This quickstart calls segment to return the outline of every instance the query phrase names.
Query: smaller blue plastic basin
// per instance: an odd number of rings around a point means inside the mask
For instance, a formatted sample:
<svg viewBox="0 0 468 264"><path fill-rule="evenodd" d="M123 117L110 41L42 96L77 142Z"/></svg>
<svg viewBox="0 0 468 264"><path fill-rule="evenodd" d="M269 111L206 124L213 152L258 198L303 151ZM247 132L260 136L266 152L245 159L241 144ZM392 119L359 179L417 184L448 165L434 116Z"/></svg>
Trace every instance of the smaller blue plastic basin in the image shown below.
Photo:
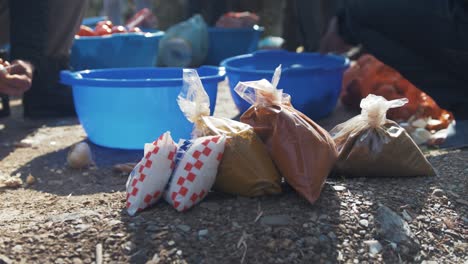
<svg viewBox="0 0 468 264"><path fill-rule="evenodd" d="M251 81L263 79L271 80L275 69L278 65L282 64L282 72L278 88L291 95L292 104L297 109L313 119L319 119L324 117L331 113L335 107L338 100L341 89L343 73L349 66L349 61L346 57L331 55L324 55L316 53L296 53L279 50L273 50L269 51L258 51L252 54L241 55L224 60L221 65L225 67L234 102L242 113L250 107L248 103L238 96L236 92L233 90L239 81Z"/></svg>
<svg viewBox="0 0 468 264"><path fill-rule="evenodd" d="M212 27L208 29L209 37L209 47L207 56L205 60L205 65L218 65L223 59L256 51L258 46L259 40L264 30L264 27L255 26L252 28L222 28Z"/></svg>
<svg viewBox="0 0 468 264"><path fill-rule="evenodd" d="M125 149L143 149L144 143L151 142L164 132L171 131L173 137L176 141L180 138L189 138L193 127L182 113L176 100L183 85L182 77L183 73L183 68L128 68L124 69L112 69L90 70L75 72L61 71L61 82L72 86L75 106L79 120L92 143L106 147ZM210 98L210 109L213 114L216 101L218 83L224 80L224 68L204 66L197 69L199 75L206 91Z"/></svg>
<svg viewBox="0 0 468 264"><path fill-rule="evenodd" d="M156 65L157 54L160 40L164 34L163 31L148 33L133 33L115 34L103 36L89 37L76 37L71 49L70 62L71 67L75 70L113 68L138 67L151 67Z"/></svg>

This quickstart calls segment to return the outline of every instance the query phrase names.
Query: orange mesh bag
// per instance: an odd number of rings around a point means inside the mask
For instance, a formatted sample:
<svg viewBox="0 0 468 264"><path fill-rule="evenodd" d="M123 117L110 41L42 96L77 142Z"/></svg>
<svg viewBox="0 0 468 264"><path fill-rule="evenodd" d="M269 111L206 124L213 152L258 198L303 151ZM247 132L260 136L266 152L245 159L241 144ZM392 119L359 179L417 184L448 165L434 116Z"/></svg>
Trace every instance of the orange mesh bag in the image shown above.
<svg viewBox="0 0 468 264"><path fill-rule="evenodd" d="M411 118L416 119L425 118L430 118L433 120L427 124L426 129L431 130L438 130L446 128L454 119L452 113L439 107L435 101L428 95L416 87L395 70L380 61L371 55L366 54L360 57L355 65L347 70L344 75L343 82L342 103L346 106L357 109L361 100L370 94L373 94L381 96L388 100L393 100L402 98L406 98L410 101L405 106L398 108L390 109L387 113L387 118L397 121L407 121Z"/></svg>

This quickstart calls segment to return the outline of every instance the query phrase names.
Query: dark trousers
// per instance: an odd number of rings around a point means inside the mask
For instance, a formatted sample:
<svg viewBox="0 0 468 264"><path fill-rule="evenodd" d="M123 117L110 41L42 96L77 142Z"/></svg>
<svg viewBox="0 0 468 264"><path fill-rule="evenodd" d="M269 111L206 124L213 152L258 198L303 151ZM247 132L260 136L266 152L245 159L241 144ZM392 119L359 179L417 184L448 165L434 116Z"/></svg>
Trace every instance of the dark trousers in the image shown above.
<svg viewBox="0 0 468 264"><path fill-rule="evenodd" d="M399 71L402 75L431 96L443 107L466 116L468 105L468 99L466 95L468 91L468 10L465 0L346 0L339 15L340 33L352 44L362 44L365 50Z"/></svg>

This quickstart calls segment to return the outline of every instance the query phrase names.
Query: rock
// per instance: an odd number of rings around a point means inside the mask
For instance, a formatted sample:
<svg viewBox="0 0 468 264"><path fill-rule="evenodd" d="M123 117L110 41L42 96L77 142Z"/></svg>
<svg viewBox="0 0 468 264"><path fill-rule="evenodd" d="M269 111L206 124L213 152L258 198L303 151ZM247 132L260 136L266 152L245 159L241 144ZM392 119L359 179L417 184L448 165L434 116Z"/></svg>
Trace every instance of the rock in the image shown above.
<svg viewBox="0 0 468 264"><path fill-rule="evenodd" d="M198 236L200 237L204 237L208 235L209 231L207 229L203 229L198 231Z"/></svg>
<svg viewBox="0 0 468 264"><path fill-rule="evenodd" d="M174 246L175 245L175 241L171 240L170 241L169 240L167 244L169 245L167 246Z"/></svg>
<svg viewBox="0 0 468 264"><path fill-rule="evenodd" d="M57 258L55 261L56 264L65 264L65 260L61 258Z"/></svg>
<svg viewBox="0 0 468 264"><path fill-rule="evenodd" d="M403 218L407 221L409 222L412 221L412 218L409 213L405 210L403 210L402 213Z"/></svg>
<svg viewBox="0 0 468 264"><path fill-rule="evenodd" d="M181 225L177 225L176 228L184 232L189 232L191 229L191 227L187 225L179 224Z"/></svg>
<svg viewBox="0 0 468 264"><path fill-rule="evenodd" d="M419 243L416 242L414 236L411 232L409 226L406 221L402 219L399 215L384 205L380 205L376 213L376 222L377 226L376 230L378 235L383 239L397 244L398 246L403 245L407 246L409 250L413 252L419 250Z"/></svg>
<svg viewBox="0 0 468 264"><path fill-rule="evenodd" d="M23 251L23 247L21 245L17 245L13 247L12 250L13 251L19 253Z"/></svg>
<svg viewBox="0 0 468 264"><path fill-rule="evenodd" d="M204 203L200 203L199 207L207 209L211 211L216 211L220 209L221 207L220 205L214 202L202 202Z"/></svg>
<svg viewBox="0 0 468 264"><path fill-rule="evenodd" d="M122 245L122 247L125 251L128 255L129 254L135 250L136 248L136 247L135 243L131 241L128 241Z"/></svg>
<svg viewBox="0 0 468 264"><path fill-rule="evenodd" d="M83 264L83 261L79 258L73 258L72 261L73 264Z"/></svg>
<svg viewBox="0 0 468 264"><path fill-rule="evenodd" d="M29 174L26 179L26 183L27 185L31 185L35 183L36 180L35 177L30 174Z"/></svg>
<svg viewBox="0 0 468 264"><path fill-rule="evenodd" d="M359 224L364 227L368 227L369 223L368 220L364 219L360 219L362 220L359 220Z"/></svg>
<svg viewBox="0 0 468 264"><path fill-rule="evenodd" d="M160 228L156 225L149 225L146 227L146 231L153 232L158 231Z"/></svg>
<svg viewBox="0 0 468 264"><path fill-rule="evenodd" d="M422 264L438 264L439 262L431 260L425 260L420 263Z"/></svg>
<svg viewBox="0 0 468 264"><path fill-rule="evenodd" d="M442 197L444 195L444 191L440 189L434 189L432 193L432 195L438 197Z"/></svg>
<svg viewBox="0 0 468 264"><path fill-rule="evenodd" d="M288 225L292 223L293 222L292 218L288 215L269 215L267 216L263 216L260 221L261 224L266 225L277 226Z"/></svg>
<svg viewBox="0 0 468 264"><path fill-rule="evenodd" d="M333 190L338 191L342 191L346 190L346 187L345 186L341 186L337 185L332 187L335 189Z"/></svg>
<svg viewBox="0 0 468 264"><path fill-rule="evenodd" d="M369 246L369 253L373 255L378 254L382 249L382 245L378 242L380 241L374 240L368 240L363 242Z"/></svg>
<svg viewBox="0 0 468 264"><path fill-rule="evenodd" d="M367 219L368 218L368 214L366 213L362 213L361 215L360 213L360 218Z"/></svg>
<svg viewBox="0 0 468 264"><path fill-rule="evenodd" d="M76 226L77 231L82 232L83 232L90 228L91 226L92 225L84 224L80 224Z"/></svg>

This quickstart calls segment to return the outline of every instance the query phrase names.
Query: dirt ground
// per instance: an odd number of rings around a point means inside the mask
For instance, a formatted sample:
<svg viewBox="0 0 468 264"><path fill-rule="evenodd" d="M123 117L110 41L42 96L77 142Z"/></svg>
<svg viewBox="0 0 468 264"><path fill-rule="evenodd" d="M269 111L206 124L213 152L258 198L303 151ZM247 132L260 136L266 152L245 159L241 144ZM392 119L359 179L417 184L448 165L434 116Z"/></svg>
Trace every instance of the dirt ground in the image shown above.
<svg viewBox="0 0 468 264"><path fill-rule="evenodd" d="M142 153L135 151L115 151L90 144L98 167L82 170L74 170L66 167L66 154L70 146L86 139L86 135L76 119L33 121L22 119L22 109L18 100L14 100L12 117L0 119L0 176L20 176L24 181L31 174L37 181L16 189L0 188L0 263L100 263L102 247L102 263L383 263L407 262L412 263L468 263L467 224L467 200L468 150L435 150L425 153L438 172L438 176L432 177L371 179L367 178L329 178L318 202L312 206L285 185L283 194L271 197L243 198L212 192L199 206L180 214L163 201L134 217L129 217L125 211L125 184L127 176L112 171L112 165L119 162L138 161ZM405 219L418 246L413 248L394 249L395 245L380 236L375 221L378 209L383 204ZM217 112L235 114L224 90L220 95ZM328 128L345 117L338 111L333 118L322 122Z"/></svg>

